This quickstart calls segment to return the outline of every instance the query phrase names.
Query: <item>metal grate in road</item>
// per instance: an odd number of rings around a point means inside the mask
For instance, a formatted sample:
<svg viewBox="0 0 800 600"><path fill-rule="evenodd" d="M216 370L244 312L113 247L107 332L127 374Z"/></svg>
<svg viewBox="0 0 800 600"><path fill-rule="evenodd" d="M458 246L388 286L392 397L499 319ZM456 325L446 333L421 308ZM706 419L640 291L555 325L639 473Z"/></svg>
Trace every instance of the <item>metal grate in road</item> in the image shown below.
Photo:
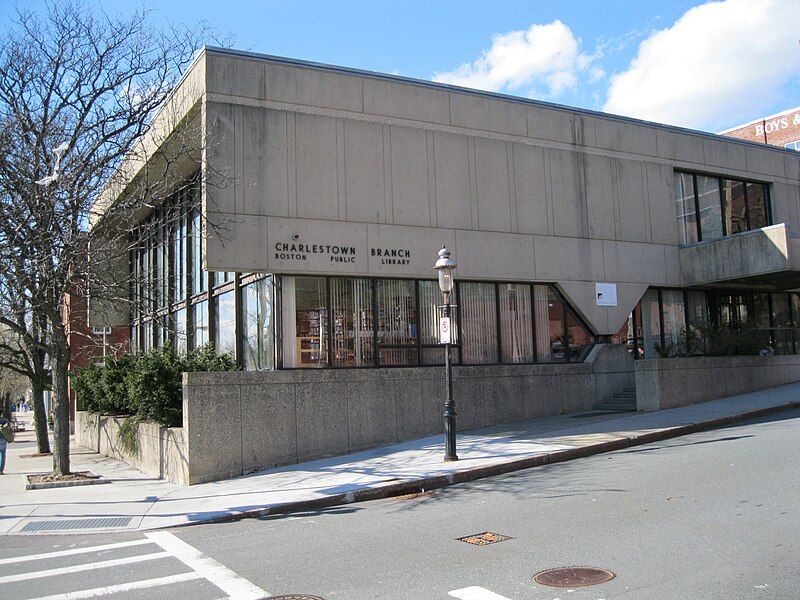
<svg viewBox="0 0 800 600"><path fill-rule="evenodd" d="M481 546L495 543L512 539L512 537L486 531L485 532L468 536L457 538L458 541L462 541L474 545Z"/></svg>
<svg viewBox="0 0 800 600"><path fill-rule="evenodd" d="M133 518L132 517L103 517L83 519L47 520L28 522L21 530L21 532L59 531L70 530L95 529L119 527L127 527Z"/></svg>

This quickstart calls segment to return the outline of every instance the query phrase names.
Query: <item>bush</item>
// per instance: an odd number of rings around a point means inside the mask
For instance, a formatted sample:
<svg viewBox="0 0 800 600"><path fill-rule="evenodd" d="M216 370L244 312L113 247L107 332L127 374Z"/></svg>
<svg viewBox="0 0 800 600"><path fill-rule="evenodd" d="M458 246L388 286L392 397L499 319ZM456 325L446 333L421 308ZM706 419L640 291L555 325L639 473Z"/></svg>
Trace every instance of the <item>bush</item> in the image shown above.
<svg viewBox="0 0 800 600"><path fill-rule="evenodd" d="M71 378L72 386L76 393L76 402L78 410L84 410L94 412L100 412L100 404L103 396L102 385L103 366L93 363L79 371L71 373Z"/></svg>
<svg viewBox="0 0 800 600"><path fill-rule="evenodd" d="M151 419L169 427L182 425L182 373L200 371L227 371L238 370L235 360L228 354L216 355L208 345L184 354L178 354L170 344L140 355L130 354L107 359L101 364L93 364L72 376L73 385L76 391L79 409L114 415L128 415L132 417L130 425L134 431L140 420Z"/></svg>
<svg viewBox="0 0 800 600"><path fill-rule="evenodd" d="M700 321L691 323L686 330L682 331L678 343L670 342L663 346L657 345L653 348L662 357L715 356L758 355L770 350L769 345L769 332L749 326L731 327L720 327Z"/></svg>

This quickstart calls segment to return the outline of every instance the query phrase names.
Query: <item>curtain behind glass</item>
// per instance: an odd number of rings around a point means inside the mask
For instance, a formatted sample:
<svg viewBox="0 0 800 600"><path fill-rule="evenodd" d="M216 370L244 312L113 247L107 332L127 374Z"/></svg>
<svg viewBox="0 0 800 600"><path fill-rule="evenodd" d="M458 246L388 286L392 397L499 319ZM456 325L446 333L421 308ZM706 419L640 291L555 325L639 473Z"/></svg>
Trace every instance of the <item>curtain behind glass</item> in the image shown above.
<svg viewBox="0 0 800 600"><path fill-rule="evenodd" d="M444 348L439 345L439 318L444 315L441 306L443 302L443 297L437 281L424 281L419 281L419 291L420 341L423 346L439 346L437 347L422 347L421 364L426 365L442 365L445 361ZM452 344L458 344L458 307L454 307L451 311L451 322ZM451 348L451 359L453 363L457 363L459 359L458 348ZM455 302L455 293L451 298L451 304Z"/></svg>
<svg viewBox="0 0 800 600"><path fill-rule="evenodd" d="M534 361L534 354L532 334L532 321L531 290L528 284L499 284L499 291L502 357L503 363L529 363Z"/></svg>
<svg viewBox="0 0 800 600"><path fill-rule="evenodd" d="M642 325L644 358L654 358L659 356L655 351L655 346L661 344L660 331L660 314L658 298L658 290L654 289L648 289L643 296L641 301Z"/></svg>
<svg viewBox="0 0 800 600"><path fill-rule="evenodd" d="M419 361L417 348L381 348L381 346L416 346L418 335L415 282L410 280L399 280L389 279L376 281L376 300L378 311L377 329L379 350L379 364L384 365L393 365L402 366L417 365Z"/></svg>
<svg viewBox="0 0 800 600"><path fill-rule="evenodd" d="M331 306L333 322L333 366L372 366L374 362L372 304L372 288L371 281L366 279L334 278L331 282Z"/></svg>
<svg viewBox="0 0 800 600"><path fill-rule="evenodd" d="M677 344L680 342L680 337L685 328L686 321L683 294L682 290L676 290L664 289L662 293L663 316L664 338L665 345L670 343Z"/></svg>
<svg viewBox="0 0 800 600"><path fill-rule="evenodd" d="M462 321L462 356L465 364L492 364L498 362L497 347L497 317L495 291L495 284L487 283L459 282L459 310Z"/></svg>

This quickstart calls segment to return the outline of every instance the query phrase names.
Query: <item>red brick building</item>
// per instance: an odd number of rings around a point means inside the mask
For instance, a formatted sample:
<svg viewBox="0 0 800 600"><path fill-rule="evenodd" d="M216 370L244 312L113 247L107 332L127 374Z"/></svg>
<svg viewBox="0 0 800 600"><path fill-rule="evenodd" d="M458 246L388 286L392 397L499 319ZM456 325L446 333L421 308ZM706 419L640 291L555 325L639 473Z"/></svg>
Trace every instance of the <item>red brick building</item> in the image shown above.
<svg viewBox="0 0 800 600"><path fill-rule="evenodd" d="M800 150L800 106L776 115L764 117L719 133L722 135L777 146Z"/></svg>
<svg viewBox="0 0 800 600"><path fill-rule="evenodd" d="M70 293L66 295L66 300L64 308L67 326L67 333L71 351L70 371L76 371L87 366L94 360L100 360L107 355L115 355L129 350L130 335L128 327L93 328L89 326L88 317L88 306L85 292L78 286L74 286ZM70 382L70 420L74 422L75 408L75 393Z"/></svg>

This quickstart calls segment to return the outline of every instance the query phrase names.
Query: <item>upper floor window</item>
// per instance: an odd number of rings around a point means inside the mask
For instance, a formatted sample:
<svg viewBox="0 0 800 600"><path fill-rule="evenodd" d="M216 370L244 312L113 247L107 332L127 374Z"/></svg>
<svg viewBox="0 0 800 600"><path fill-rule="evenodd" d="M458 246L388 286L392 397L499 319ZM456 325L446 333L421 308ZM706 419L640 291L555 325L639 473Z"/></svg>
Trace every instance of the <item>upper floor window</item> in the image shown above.
<svg viewBox="0 0 800 600"><path fill-rule="evenodd" d="M795 140L797 141L790 142L786 144L785 143L785 148L794 150L799 151L800 151L800 140Z"/></svg>
<svg viewBox="0 0 800 600"><path fill-rule="evenodd" d="M674 177L676 193L677 222L680 235L680 244L690 244L700 241L716 239L733 234L760 228L769 225L769 204L767 184L687 172L676 172Z"/></svg>

